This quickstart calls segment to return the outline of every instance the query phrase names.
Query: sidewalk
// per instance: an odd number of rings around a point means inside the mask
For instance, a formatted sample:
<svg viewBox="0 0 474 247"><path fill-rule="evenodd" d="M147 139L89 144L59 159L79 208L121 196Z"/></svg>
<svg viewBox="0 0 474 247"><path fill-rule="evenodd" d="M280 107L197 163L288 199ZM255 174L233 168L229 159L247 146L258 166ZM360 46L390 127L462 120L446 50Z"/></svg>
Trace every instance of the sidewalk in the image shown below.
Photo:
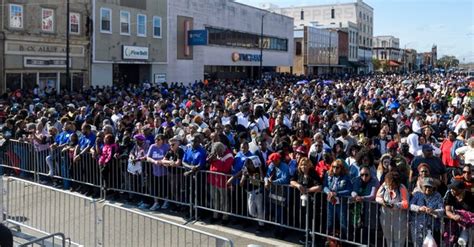
<svg viewBox="0 0 474 247"><path fill-rule="evenodd" d="M156 217L175 222L180 224L184 224L189 227L207 232L228 238L234 242L234 246L247 246L251 245L258 246L300 246L298 243L298 239L300 235L293 231L284 231L288 233L284 240L276 239L273 235L273 226L267 225L268 231L257 235L255 233L256 227L256 223L251 223L250 226L243 226L239 224L233 224L232 219L227 226L216 224L211 224L205 220L200 220L188 222L184 219L182 217L170 214L166 211L160 212L161 211L153 212L146 210L141 210L126 204L116 203L114 204L141 212L147 213Z"/></svg>

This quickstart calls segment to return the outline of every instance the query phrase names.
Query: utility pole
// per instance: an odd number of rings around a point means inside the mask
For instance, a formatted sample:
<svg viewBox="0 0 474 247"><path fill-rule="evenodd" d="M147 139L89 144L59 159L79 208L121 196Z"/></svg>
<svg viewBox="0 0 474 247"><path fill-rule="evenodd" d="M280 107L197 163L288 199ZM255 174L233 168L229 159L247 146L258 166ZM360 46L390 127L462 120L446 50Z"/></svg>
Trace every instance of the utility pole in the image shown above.
<svg viewBox="0 0 474 247"><path fill-rule="evenodd" d="M260 64L259 69L260 79L260 83L264 82L263 81L263 38L264 22L264 18L266 14L263 14L261 17L261 26L260 43Z"/></svg>
<svg viewBox="0 0 474 247"><path fill-rule="evenodd" d="M67 17L66 32L66 81L68 86L71 87L70 67L70 0L67 0L66 5L67 3L66 10L66 19Z"/></svg>

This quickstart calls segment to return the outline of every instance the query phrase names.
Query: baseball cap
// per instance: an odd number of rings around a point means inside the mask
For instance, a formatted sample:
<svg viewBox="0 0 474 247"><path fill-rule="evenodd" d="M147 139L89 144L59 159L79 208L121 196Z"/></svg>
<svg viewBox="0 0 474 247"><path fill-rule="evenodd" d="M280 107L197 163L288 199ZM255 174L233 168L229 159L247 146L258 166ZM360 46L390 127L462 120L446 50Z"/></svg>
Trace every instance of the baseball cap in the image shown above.
<svg viewBox="0 0 474 247"><path fill-rule="evenodd" d="M398 149L398 142L396 141L391 141L387 144L387 148L390 149Z"/></svg>
<svg viewBox="0 0 474 247"><path fill-rule="evenodd" d="M422 151L433 151L433 147L429 144L426 144L422 145Z"/></svg>
<svg viewBox="0 0 474 247"><path fill-rule="evenodd" d="M465 187L464 182L459 180L456 180L454 181L450 184L449 184L448 188L450 189L463 190Z"/></svg>

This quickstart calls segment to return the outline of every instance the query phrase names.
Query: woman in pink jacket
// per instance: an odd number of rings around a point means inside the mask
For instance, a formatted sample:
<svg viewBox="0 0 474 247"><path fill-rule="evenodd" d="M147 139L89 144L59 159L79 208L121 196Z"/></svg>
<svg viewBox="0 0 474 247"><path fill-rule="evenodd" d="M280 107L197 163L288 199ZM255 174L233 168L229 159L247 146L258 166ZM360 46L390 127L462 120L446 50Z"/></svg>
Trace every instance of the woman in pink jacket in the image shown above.
<svg viewBox="0 0 474 247"><path fill-rule="evenodd" d="M113 159L114 159L115 154L117 154L118 150L118 146L115 142L115 137L111 134L107 134L104 138L104 144L99 160L100 171L104 182L104 187L107 188L110 184L109 185L110 177L110 171Z"/></svg>

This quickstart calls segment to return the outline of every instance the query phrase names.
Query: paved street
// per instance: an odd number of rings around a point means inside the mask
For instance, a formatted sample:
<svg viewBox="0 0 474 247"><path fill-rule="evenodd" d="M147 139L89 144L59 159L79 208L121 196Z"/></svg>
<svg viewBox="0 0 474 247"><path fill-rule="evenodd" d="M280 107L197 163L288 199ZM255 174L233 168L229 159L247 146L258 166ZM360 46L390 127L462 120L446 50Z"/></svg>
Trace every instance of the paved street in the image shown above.
<svg viewBox="0 0 474 247"><path fill-rule="evenodd" d="M180 224L186 223L183 218L166 214L162 212L139 211L118 208L122 204L115 204L115 206L106 206L104 201L95 201L74 193L63 193L59 191L34 185L16 180L11 180L4 184L4 191L8 190L10 194L4 194L4 199L9 218L49 233L58 232L63 232L75 243L86 246L93 246L102 244L104 246L227 246L223 242L199 233L160 222L147 216L148 215ZM280 241L270 238L257 237L251 232L242 231L242 226L225 227L205 224L202 220L185 225L188 227L224 237L233 241L235 246L247 246L251 244L262 246L291 246L291 243ZM35 232L23 228L29 235ZM99 220L94 225L96 216ZM94 242L97 235L98 243ZM290 236L291 240L298 239ZM271 232L267 235L271 238Z"/></svg>

